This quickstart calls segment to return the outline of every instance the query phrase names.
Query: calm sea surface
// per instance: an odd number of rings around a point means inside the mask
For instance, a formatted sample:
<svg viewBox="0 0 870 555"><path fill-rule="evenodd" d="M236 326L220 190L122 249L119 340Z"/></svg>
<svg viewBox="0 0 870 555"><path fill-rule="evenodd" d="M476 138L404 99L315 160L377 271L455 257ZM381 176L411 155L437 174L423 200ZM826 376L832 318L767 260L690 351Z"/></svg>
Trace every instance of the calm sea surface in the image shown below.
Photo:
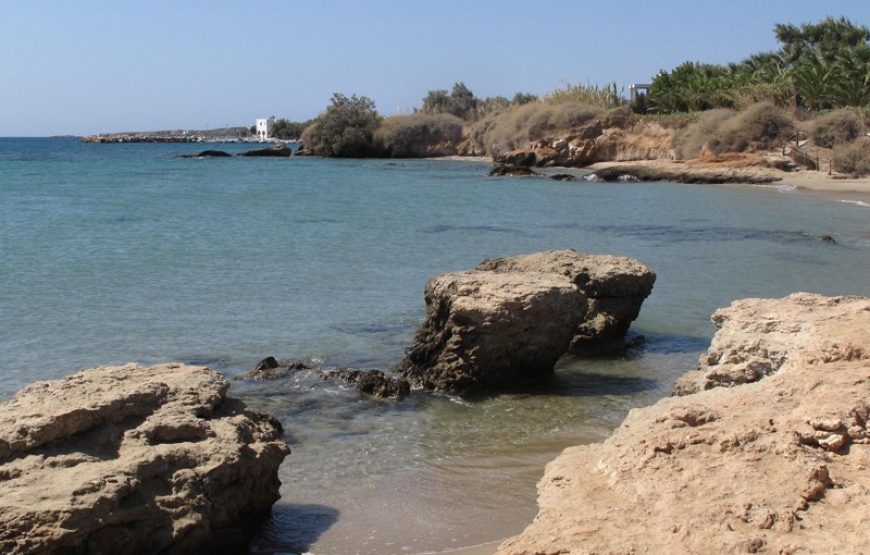
<svg viewBox="0 0 870 555"><path fill-rule="evenodd" d="M234 382L231 392L282 420L293 451L281 471L283 497L256 543L262 553L309 551L325 555L416 553L473 545L519 532L535 515L535 486L545 463L566 446L604 439L632 407L649 404L667 394L677 375L692 367L711 337L710 312L738 297L784 295L797 290L833 294L870 294L870 208L857 204L800 196L787 188L723 187L668 184L614 184L486 177L488 164L462 161L341 161L314 159L176 159L174 154L200 151L201 145L84 145L73 139L0 139L0 401L33 380L56 378L81 368L134 361L146 364L174 360L206 365L232 376L248 370L265 356L311 359L322 365L389 368L398 362L424 312L422 287L433 274L470 268L485 258L560 248L637 257L655 268L659 279L633 330L648 336L645 348L616 359L562 360L554 381L537 391L463 401L419 394L402 403L375 401L304 372L291 379L263 384ZM837 246L820 241L823 233L836 237ZM234 152L247 148L240 145L215 145Z"/></svg>

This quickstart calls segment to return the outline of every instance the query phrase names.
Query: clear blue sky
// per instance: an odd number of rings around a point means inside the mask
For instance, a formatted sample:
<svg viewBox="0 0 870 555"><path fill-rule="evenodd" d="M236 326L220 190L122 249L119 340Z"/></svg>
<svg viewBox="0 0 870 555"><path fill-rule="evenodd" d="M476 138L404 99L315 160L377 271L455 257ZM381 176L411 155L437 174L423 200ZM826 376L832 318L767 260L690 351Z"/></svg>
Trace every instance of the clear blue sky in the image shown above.
<svg viewBox="0 0 870 555"><path fill-rule="evenodd" d="M273 115L304 121L322 111L334 91L368 95L386 115L417 106L427 91L463 81L480 97L524 91L544 94L566 81L600 83L615 81L621 86L646 81L660 69L672 67L688 59L715 62L738 61L750 53L777 47L771 30L776 22L804 23L842 14L857 23L870 25L870 0L736 0L713 2L698 0L652 0L617 2L500 0L496 1L446 0L420 2L413 0L203 1L155 0L144 2L5 0L0 3L0 136L49 135L251 124L256 116Z"/></svg>

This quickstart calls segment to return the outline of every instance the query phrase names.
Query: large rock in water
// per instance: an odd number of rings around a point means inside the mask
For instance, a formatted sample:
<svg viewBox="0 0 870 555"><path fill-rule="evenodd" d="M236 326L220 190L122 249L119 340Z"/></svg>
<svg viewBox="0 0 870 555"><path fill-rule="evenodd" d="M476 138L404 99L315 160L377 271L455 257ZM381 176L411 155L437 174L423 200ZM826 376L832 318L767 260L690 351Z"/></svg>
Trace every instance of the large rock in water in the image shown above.
<svg viewBox="0 0 870 555"><path fill-rule="evenodd" d="M613 256L580 254L572 250L560 250L485 261L474 271L445 274L431 279L426 288L427 316L398 371L416 384L442 392L465 394L484 389L497 389L538 382L550 375L557 360L569 350L574 353L607 352L623 348L627 330L653 286L655 275L647 266L633 259Z"/></svg>
<svg viewBox="0 0 870 555"><path fill-rule="evenodd" d="M500 545L499 555L671 553L692 554L725 553L870 553L867 520L870 510L870 297L827 297L799 292L782 299L744 299L716 312L713 319L719 329L698 370L681 379L680 393L697 392L664 399L650 407L632 410L622 424L605 443L569 448L549 464L539 486L539 514L524 532Z"/></svg>
<svg viewBox="0 0 870 555"><path fill-rule="evenodd" d="M279 494L278 466L289 452L276 420L250 411L239 401L226 397L228 384L220 375L205 368L168 364L148 368L135 365L90 369L59 380L34 383L0 406L0 554L144 554L243 553L247 537L258 522L267 517Z"/></svg>
<svg viewBox="0 0 870 555"><path fill-rule="evenodd" d="M558 276L526 272L503 273L472 271L443 274L428 281L425 293L427 316L399 370L412 382L428 389L457 394L466 394L481 390L508 387L538 382L552 373L555 363L570 345L573 333L586 311L586 302L571 283Z"/></svg>
<svg viewBox="0 0 870 555"><path fill-rule="evenodd" d="M606 353L621 350L625 345L625 337L631 324L638 316L643 302L651 293L656 277L652 269L638 260L622 256L582 254L572 250L557 250L483 261L476 270L501 273L536 272L565 276L588 301L587 312L577 328L568 350L574 354L587 354Z"/></svg>

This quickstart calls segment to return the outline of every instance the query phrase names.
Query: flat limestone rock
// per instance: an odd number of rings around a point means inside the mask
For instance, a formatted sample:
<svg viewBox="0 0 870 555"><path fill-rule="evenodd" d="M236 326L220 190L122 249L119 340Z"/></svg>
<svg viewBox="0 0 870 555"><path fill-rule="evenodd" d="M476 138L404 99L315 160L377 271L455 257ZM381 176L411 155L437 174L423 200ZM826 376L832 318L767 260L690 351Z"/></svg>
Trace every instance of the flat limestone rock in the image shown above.
<svg viewBox="0 0 870 555"><path fill-rule="evenodd" d="M726 553L870 553L867 517L870 513L870 445L867 424L870 419L870 297L826 297L798 292L782 299L744 299L713 315L719 328L709 352L683 383L696 385L696 393L666 398L650 407L632 410L619 428L604 443L570 448L549 464L539 486L539 516L522 534L501 544L499 555L672 553L693 554ZM752 379L734 379L742 366ZM716 372L732 378L713 377Z"/></svg>
<svg viewBox="0 0 870 555"><path fill-rule="evenodd" d="M115 554L236 553L244 550L247 537L257 523L268 516L279 495L278 467L289 452L277 420L247 410L242 402L226 397L228 385L222 376L206 368L171 364L146 367L131 365L90 369L59 380L33 383L0 406L0 554L110 553Z"/></svg>
<svg viewBox="0 0 870 555"><path fill-rule="evenodd" d="M558 276L529 272L498 273L479 271L446 273L429 281L426 288L427 317L400 367L400 373L412 382L425 388L448 393L463 394L493 388L501 388L538 382L552 373L555 363L568 347L575 329L586 310L586 302L570 282Z"/></svg>
<svg viewBox="0 0 870 555"><path fill-rule="evenodd" d="M631 324L638 316L643 302L651 293L656 277L652 269L638 260L622 256L586 254L567 249L549 251L483 261L476 270L501 273L516 272L538 272L563 276L575 285L588 302L586 315L578 325L569 349L572 354L597 354L618 351L625 347L625 337Z"/></svg>

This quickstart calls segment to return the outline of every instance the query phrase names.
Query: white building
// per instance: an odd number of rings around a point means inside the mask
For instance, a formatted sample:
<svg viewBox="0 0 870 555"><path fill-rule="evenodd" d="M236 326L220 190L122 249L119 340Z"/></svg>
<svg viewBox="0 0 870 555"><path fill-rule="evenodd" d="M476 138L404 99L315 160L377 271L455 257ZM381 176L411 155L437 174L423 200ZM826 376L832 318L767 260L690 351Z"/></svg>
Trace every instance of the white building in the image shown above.
<svg viewBox="0 0 870 555"><path fill-rule="evenodd" d="M260 118L256 119L256 135L259 140L266 140L271 138L273 128L276 118L273 116L269 118Z"/></svg>

